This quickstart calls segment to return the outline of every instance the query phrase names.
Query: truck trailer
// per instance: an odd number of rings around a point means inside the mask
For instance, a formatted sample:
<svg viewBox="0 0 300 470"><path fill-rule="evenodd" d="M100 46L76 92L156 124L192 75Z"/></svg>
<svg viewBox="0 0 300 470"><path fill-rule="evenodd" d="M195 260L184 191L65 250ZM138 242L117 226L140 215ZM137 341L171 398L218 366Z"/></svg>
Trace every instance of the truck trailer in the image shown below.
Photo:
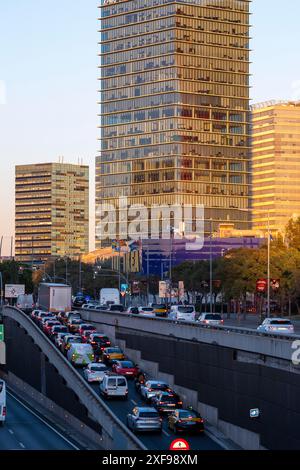
<svg viewBox="0 0 300 470"><path fill-rule="evenodd" d="M66 312L72 310L72 290L70 286L62 284L48 283L43 283L39 285L38 298L38 305L40 309L51 312L56 313L64 311Z"/></svg>

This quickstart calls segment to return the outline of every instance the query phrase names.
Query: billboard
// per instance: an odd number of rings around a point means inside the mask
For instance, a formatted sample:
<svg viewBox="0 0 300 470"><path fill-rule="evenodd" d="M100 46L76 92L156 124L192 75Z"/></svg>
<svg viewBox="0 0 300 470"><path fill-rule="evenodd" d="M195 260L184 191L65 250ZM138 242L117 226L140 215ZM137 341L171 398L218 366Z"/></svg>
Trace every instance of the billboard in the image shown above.
<svg viewBox="0 0 300 470"><path fill-rule="evenodd" d="M12 284L8 285L9 284L5 285L5 298L7 299L11 299L16 298L20 295L24 295L25 293L25 285L17 284Z"/></svg>

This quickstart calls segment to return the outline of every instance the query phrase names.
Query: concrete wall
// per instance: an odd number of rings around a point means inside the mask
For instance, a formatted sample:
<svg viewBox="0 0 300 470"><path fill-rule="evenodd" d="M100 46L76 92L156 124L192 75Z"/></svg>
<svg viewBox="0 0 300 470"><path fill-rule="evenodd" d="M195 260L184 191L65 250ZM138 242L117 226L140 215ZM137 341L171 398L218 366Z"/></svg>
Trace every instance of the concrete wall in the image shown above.
<svg viewBox="0 0 300 470"><path fill-rule="evenodd" d="M127 354L152 376L168 381L183 398L186 405L191 405L199 410L207 421L216 427L228 437L245 449L300 449L300 399L300 378L299 369L295 368L287 358L291 346L287 340L276 340L272 338L246 336L247 342L242 334L236 334L232 339L232 334L210 330L198 332L194 327L174 325L168 323L135 318L96 314L87 311L83 316L89 321L93 320L98 329L110 336L112 340L124 348ZM262 416L255 421L249 417L251 408L259 408ZM270 356L255 352L255 343L260 351L269 352ZM242 350L236 349L239 344ZM218 341L211 339L218 337ZM172 333L177 331L177 336Z"/></svg>

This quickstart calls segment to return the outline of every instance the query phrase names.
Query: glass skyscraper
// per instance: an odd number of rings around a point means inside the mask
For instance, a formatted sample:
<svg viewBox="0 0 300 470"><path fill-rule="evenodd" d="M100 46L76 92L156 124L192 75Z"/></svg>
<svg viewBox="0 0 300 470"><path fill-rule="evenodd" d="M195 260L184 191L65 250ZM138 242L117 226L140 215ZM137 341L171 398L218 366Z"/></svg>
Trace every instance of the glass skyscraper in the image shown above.
<svg viewBox="0 0 300 470"><path fill-rule="evenodd" d="M249 141L249 4L249 0L103 0L101 6L101 113L100 117L101 139L101 152L96 165L96 204L106 201L112 204L121 196L127 196L129 204L143 204L149 207L154 204L205 204L205 220L213 219L214 230L220 223L231 221L239 229L247 229L249 225L250 154Z"/></svg>

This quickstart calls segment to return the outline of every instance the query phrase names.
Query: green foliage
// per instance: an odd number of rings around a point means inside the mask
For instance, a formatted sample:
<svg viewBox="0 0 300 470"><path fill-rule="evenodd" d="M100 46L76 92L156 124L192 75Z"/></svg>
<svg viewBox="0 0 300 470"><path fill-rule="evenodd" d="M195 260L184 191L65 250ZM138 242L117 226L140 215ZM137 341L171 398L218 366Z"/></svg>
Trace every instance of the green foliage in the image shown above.
<svg viewBox="0 0 300 470"><path fill-rule="evenodd" d="M2 272L3 280L3 285L10 284L25 284L26 293L33 293L33 285L32 274L31 269L27 266L21 263L17 262L13 260L11 261L5 261L0 264L0 271Z"/></svg>

